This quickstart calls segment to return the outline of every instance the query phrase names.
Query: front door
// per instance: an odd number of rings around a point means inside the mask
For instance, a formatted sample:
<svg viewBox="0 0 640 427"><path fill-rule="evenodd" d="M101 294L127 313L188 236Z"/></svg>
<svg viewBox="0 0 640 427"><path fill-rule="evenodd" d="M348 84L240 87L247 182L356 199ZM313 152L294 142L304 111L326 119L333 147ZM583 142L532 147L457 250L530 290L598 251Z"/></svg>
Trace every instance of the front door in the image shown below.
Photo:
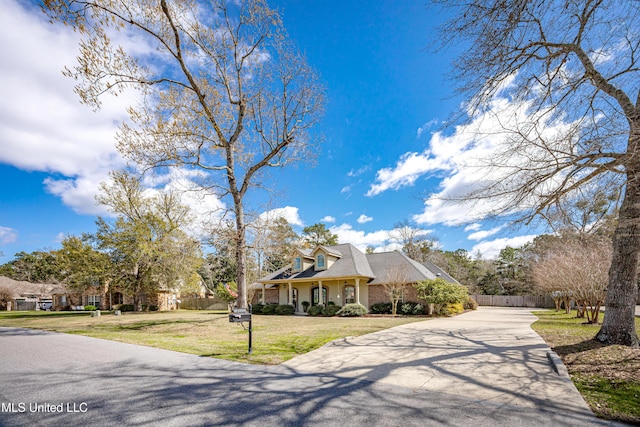
<svg viewBox="0 0 640 427"><path fill-rule="evenodd" d="M295 312L298 312L298 290L297 288L293 288L292 291L292 299L291 303L295 309Z"/></svg>
<svg viewBox="0 0 640 427"><path fill-rule="evenodd" d="M320 296L319 291L319 287L314 287L312 290L312 304L313 306L318 305L320 301L319 296ZM322 287L323 296L322 300L325 305L327 302L327 289L324 287Z"/></svg>

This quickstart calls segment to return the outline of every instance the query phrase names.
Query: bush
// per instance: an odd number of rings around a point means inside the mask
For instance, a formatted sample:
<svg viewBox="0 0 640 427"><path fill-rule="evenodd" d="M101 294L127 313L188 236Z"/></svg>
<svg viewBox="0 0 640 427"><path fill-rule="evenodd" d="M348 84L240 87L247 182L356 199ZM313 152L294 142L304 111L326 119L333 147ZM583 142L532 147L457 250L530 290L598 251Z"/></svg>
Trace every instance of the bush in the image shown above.
<svg viewBox="0 0 640 427"><path fill-rule="evenodd" d="M254 304L256 305L252 305L252 314L263 314L263 308L266 306L263 304Z"/></svg>
<svg viewBox="0 0 640 427"><path fill-rule="evenodd" d="M1 287L0 288L0 310L6 310L8 305L8 302L12 301L13 297L13 293L12 290L5 286Z"/></svg>
<svg viewBox="0 0 640 427"><path fill-rule="evenodd" d="M434 304L434 314L439 315L448 315L455 314L450 310L458 310L457 305L464 310L463 304L469 299L468 290L465 286L459 284L447 282L441 278L431 280L426 280L421 282L416 285L416 290L419 298L428 303ZM457 306L454 308L449 306Z"/></svg>
<svg viewBox="0 0 640 427"><path fill-rule="evenodd" d="M295 312L295 308L291 305L277 305L275 309L275 314L278 315L293 315Z"/></svg>
<svg viewBox="0 0 640 427"><path fill-rule="evenodd" d="M464 307L462 303L451 303L446 305L445 311L444 315L450 316L464 312Z"/></svg>
<svg viewBox="0 0 640 427"><path fill-rule="evenodd" d="M324 307L320 305L316 305L311 307L307 310L308 315L313 316L321 316L324 309Z"/></svg>
<svg viewBox="0 0 640 427"><path fill-rule="evenodd" d="M334 304L328 304L322 311L322 315L327 317L331 317L336 315L339 311L341 307Z"/></svg>
<svg viewBox="0 0 640 427"><path fill-rule="evenodd" d="M154 312L159 310L159 306L157 305L149 305L148 307L149 311L154 311Z"/></svg>
<svg viewBox="0 0 640 427"><path fill-rule="evenodd" d="M262 312L261 314L266 315L271 315L275 314L276 308L279 306L276 304L268 304L263 307Z"/></svg>
<svg viewBox="0 0 640 427"><path fill-rule="evenodd" d="M411 315L422 314L423 309L422 305L416 302L398 302L397 313L404 315ZM417 310L415 308L421 306Z"/></svg>
<svg viewBox="0 0 640 427"><path fill-rule="evenodd" d="M417 303L414 307L411 314L416 315L423 315L424 313L425 308L424 307L422 304Z"/></svg>
<svg viewBox="0 0 640 427"><path fill-rule="evenodd" d="M367 308L360 304L354 303L356 304L347 304L340 309L337 313L339 316L346 317L357 317L366 315L368 312Z"/></svg>
<svg viewBox="0 0 640 427"><path fill-rule="evenodd" d="M119 306L119 310L122 312L133 312L134 310L134 305L132 304L122 304Z"/></svg>
<svg viewBox="0 0 640 427"><path fill-rule="evenodd" d="M478 304L474 299L470 297L464 304L464 309L467 310L477 310L478 308Z"/></svg>
<svg viewBox="0 0 640 427"><path fill-rule="evenodd" d="M371 313L376 314L391 314L392 310L392 305L390 302L386 302L382 303L383 302L379 303L376 303L371 306Z"/></svg>
<svg viewBox="0 0 640 427"><path fill-rule="evenodd" d="M97 309L98 308L94 305L85 305L84 308L85 311L96 311Z"/></svg>

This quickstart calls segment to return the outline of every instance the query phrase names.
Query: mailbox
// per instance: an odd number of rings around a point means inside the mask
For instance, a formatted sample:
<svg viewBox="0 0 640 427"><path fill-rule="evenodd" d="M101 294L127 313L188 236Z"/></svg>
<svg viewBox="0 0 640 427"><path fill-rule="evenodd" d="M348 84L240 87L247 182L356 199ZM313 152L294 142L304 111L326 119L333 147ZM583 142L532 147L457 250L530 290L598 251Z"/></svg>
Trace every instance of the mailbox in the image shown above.
<svg viewBox="0 0 640 427"><path fill-rule="evenodd" d="M229 322L232 323L243 322L247 322L251 321L251 315L250 313L242 312L236 312L229 314Z"/></svg>

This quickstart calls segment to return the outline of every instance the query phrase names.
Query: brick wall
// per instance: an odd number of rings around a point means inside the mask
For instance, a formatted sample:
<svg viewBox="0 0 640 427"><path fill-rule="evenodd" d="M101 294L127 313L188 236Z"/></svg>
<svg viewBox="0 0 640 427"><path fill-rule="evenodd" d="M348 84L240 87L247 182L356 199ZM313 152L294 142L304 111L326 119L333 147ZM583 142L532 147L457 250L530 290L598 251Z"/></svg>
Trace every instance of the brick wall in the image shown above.
<svg viewBox="0 0 640 427"><path fill-rule="evenodd" d="M382 303L390 302L390 300L384 289L383 285L371 285L368 287L369 291L369 308L374 304L384 302ZM402 300L408 302L419 302L416 291L415 286L411 285L404 288L404 294Z"/></svg>
<svg viewBox="0 0 640 427"><path fill-rule="evenodd" d="M279 304L279 292L278 288L274 289L265 289L265 304ZM254 294L252 301L252 304L258 304L262 294L262 290L257 290Z"/></svg>

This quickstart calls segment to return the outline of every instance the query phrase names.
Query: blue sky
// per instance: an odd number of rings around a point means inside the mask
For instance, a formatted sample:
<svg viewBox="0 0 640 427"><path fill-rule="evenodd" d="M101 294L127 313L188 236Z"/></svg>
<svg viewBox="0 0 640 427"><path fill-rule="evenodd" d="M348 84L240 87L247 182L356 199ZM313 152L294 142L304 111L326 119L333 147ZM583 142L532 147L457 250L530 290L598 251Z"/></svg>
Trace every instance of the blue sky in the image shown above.
<svg viewBox="0 0 640 427"><path fill-rule="evenodd" d="M396 223L405 220L431 231L444 250L466 249L490 258L506 245L519 246L534 237L534 231L505 228L506 222L487 222L478 206L447 206L431 195L473 184L474 174L462 171L457 159L470 155L463 142L472 127L440 131L442 124L460 105L461 99L452 97L453 89L448 77L452 53L434 53L428 48L435 42L435 28L445 17L420 1L384 1L282 0L269 3L281 9L288 33L319 74L327 90L327 108L323 119L316 129L326 138L314 168L304 164L272 172L278 190L267 209L286 216L298 229L322 221L344 241L363 248L370 245L382 250L395 248L388 238ZM37 8L25 8L24 2L4 0L0 6L0 41L4 47L0 64L0 172L0 264L11 260L16 252L58 248L62 236L95 231L95 215L106 215L105 209L93 201L100 182L106 179L109 171L125 164L113 145L117 124L126 118L127 95L107 100L98 114L80 104L72 89L74 83L61 75L62 66L75 63L77 36L67 29L51 26Z"/></svg>

